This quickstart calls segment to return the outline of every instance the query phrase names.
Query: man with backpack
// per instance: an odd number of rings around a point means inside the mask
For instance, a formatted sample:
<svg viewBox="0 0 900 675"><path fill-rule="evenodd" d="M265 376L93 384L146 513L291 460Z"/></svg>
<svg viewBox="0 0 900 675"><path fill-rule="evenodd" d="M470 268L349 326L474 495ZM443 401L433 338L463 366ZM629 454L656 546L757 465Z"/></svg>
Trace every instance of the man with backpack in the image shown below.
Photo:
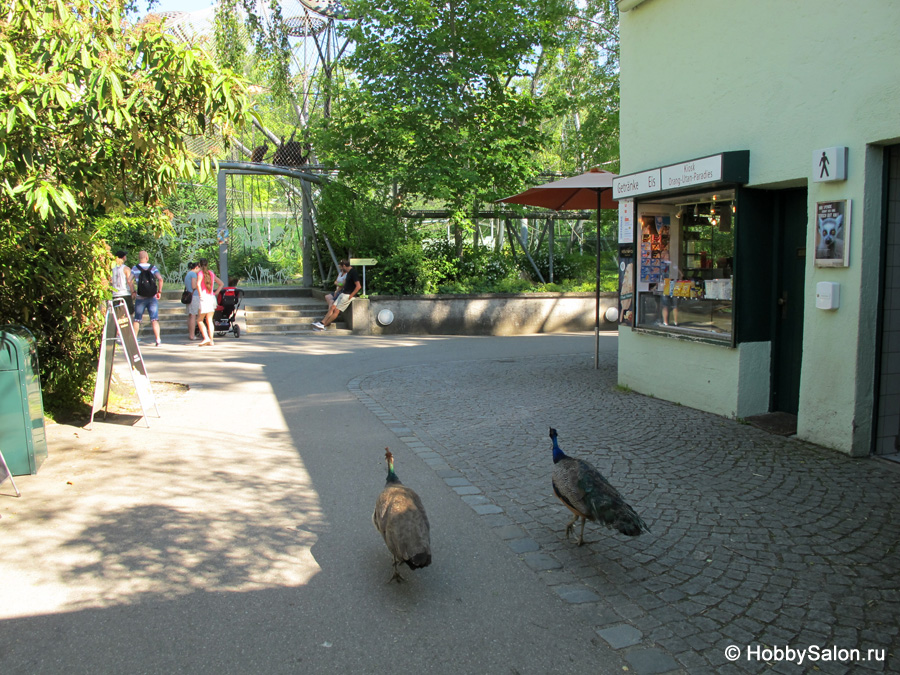
<svg viewBox="0 0 900 675"><path fill-rule="evenodd" d="M135 295L134 330L136 336L138 335L144 311L148 309L157 347L161 344L160 331L158 321L158 303L163 286L163 279L157 267L149 263L149 254L145 251L139 251L139 264L131 269L134 281Z"/></svg>

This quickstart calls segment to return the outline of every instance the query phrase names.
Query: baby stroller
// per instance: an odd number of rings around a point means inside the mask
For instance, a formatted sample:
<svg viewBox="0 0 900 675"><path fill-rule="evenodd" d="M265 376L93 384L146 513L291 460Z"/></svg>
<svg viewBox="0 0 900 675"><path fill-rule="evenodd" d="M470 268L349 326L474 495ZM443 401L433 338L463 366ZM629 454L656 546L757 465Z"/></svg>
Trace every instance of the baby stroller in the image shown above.
<svg viewBox="0 0 900 675"><path fill-rule="evenodd" d="M230 332L232 332L235 338L240 338L240 327L236 321L236 316L244 291L233 286L226 286L220 290L217 296L218 305L213 315L214 332L216 337L221 337Z"/></svg>

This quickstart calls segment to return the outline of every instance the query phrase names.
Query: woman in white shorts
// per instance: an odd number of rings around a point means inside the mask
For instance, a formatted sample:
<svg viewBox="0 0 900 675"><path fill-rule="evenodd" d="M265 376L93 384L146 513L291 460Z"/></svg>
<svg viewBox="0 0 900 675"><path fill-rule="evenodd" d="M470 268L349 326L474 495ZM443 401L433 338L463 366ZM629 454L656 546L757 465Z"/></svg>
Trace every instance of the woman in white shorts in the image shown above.
<svg viewBox="0 0 900 675"><path fill-rule="evenodd" d="M198 346L210 346L214 344L213 338L214 330L212 317L217 305L216 294L224 285L209 268L208 260L203 258L198 261L197 271L198 270L197 278L193 280L194 288L198 293L197 297L192 300L192 307L194 302L198 303L198 323L203 338Z"/></svg>

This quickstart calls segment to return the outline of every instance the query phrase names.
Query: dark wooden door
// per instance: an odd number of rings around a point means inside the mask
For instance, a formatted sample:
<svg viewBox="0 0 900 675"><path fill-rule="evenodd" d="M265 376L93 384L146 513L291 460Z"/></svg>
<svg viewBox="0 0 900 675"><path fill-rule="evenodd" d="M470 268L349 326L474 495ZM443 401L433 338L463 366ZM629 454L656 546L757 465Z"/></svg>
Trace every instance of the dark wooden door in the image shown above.
<svg viewBox="0 0 900 675"><path fill-rule="evenodd" d="M887 179L887 188L884 207L884 226L882 244L882 265L879 360L876 372L876 425L873 450L875 455L896 455L900 449L900 374L895 364L900 363L900 323L894 317L900 316L900 207L900 150L900 144L886 149L885 168Z"/></svg>
<svg viewBox="0 0 900 675"><path fill-rule="evenodd" d="M778 249L776 259L776 301L778 305L774 324L772 398L772 410L796 415L798 410L802 356L806 264L807 220L807 188L775 191L776 243Z"/></svg>

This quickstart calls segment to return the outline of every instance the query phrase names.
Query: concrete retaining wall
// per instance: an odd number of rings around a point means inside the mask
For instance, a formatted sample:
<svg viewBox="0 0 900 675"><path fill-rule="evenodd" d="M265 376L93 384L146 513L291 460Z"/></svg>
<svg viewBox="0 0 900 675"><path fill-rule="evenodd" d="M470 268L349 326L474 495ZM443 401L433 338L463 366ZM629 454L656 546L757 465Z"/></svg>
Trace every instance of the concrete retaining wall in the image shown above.
<svg viewBox="0 0 900 675"><path fill-rule="evenodd" d="M356 299L344 314L344 319L355 334L369 334L515 335L593 330L595 323L595 295L591 293L536 293L527 294L432 295L414 296L371 296L366 299ZM613 293L602 293L600 297L600 330L616 330L616 324L605 321L605 313L608 308L616 306L617 296ZM388 309L393 315L393 321L385 326L378 319L379 313Z"/></svg>

